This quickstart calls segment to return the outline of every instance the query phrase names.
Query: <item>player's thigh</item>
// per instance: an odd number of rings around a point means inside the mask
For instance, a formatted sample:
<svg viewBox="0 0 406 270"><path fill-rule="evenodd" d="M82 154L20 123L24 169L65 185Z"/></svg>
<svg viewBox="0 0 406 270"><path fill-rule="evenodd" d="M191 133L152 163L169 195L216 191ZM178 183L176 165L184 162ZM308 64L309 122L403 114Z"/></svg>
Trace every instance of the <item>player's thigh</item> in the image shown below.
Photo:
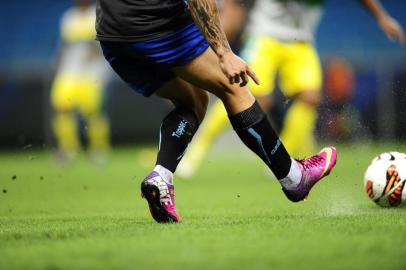
<svg viewBox="0 0 406 270"><path fill-rule="evenodd" d="M318 92L321 90L322 82L322 71L318 54L312 45L308 43L295 43L286 45L285 56L280 68L280 80L281 88L285 95L290 97L299 95L302 92Z"/></svg>
<svg viewBox="0 0 406 270"><path fill-rule="evenodd" d="M65 74L57 74L53 82L51 90L51 105L55 111L69 111L75 109L76 105L76 98L75 91L77 88L77 82L76 77Z"/></svg>
<svg viewBox="0 0 406 270"><path fill-rule="evenodd" d="M228 80L221 70L219 64L218 58L210 47L200 55L188 63L182 66L174 67L173 70L179 77L188 82L198 87L214 93L216 95L220 95L224 92L231 91L233 90L228 88Z"/></svg>
<svg viewBox="0 0 406 270"><path fill-rule="evenodd" d="M156 95L169 100L176 106L180 106L185 107L195 112L196 115L201 122L205 115L207 108L209 100L208 93L204 90L197 87L185 81L178 77L175 78L166 83L154 93Z"/></svg>
<svg viewBox="0 0 406 270"><path fill-rule="evenodd" d="M245 44L244 48L241 55L242 57L248 64L260 79L262 84L257 85L252 81L248 84L249 88L255 97L260 97L267 96L273 92L276 72L278 65L280 57L278 42L270 37L262 36L254 36L249 38Z"/></svg>
<svg viewBox="0 0 406 270"><path fill-rule="evenodd" d="M204 53L185 65L173 68L173 71L182 79L202 89L204 89L212 93L221 99L225 105L229 113L236 113L241 111L252 105L253 101L253 97L247 87L242 87L237 84L230 84L228 79L221 70L218 58L212 49L208 48Z"/></svg>

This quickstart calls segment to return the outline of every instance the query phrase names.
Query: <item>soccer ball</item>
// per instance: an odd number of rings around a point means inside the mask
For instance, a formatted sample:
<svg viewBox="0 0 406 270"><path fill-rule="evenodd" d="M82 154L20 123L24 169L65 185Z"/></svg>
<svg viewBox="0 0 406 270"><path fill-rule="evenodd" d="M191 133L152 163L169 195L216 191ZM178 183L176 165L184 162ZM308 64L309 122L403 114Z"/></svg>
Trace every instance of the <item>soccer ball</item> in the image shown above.
<svg viewBox="0 0 406 270"><path fill-rule="evenodd" d="M374 202L383 207L396 207L406 205L406 190L405 186L406 178L406 154L397 152L387 152L381 154L374 158L365 173L364 179L364 183L367 194Z"/></svg>

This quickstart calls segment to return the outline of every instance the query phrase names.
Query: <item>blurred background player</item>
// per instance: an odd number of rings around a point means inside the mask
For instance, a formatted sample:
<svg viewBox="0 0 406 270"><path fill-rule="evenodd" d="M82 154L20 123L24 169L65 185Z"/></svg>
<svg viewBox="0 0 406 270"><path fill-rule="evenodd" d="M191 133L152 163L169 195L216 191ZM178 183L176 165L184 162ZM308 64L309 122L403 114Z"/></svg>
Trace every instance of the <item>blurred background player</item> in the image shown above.
<svg viewBox="0 0 406 270"><path fill-rule="evenodd" d="M91 0L77 0L72 8L68 9L61 18L60 31L61 44L58 59L57 72L52 86L51 97L51 102L54 113L53 122L53 128L58 144L57 156L60 161L67 162L73 159L80 149L79 123L77 113L86 121L85 129L87 136L91 160L97 163L105 161L109 147L109 123L103 111L104 91L108 73L108 67L105 63L95 38L95 7Z"/></svg>
<svg viewBox="0 0 406 270"><path fill-rule="evenodd" d="M292 156L301 157L308 155L313 152L315 147L314 132L317 119L317 109L321 101L322 73L320 61L314 46L315 32L321 17L323 0L223 0L221 6L222 23L228 36L236 46L246 19L248 19L245 34L248 38L242 51L242 56L253 69L261 80L261 85L249 84L250 89L264 110L269 111L272 105L269 95L273 92L277 73L279 78L280 88L290 104L285 116L281 132L281 138L289 152ZM215 101L209 110L200 130L195 137L177 171L178 175L185 178L191 177L200 165L214 140L228 125L228 117L220 101ZM385 10L377 0L360 0L364 7L373 14L384 33L392 40L397 40L403 43L405 39L402 27Z"/></svg>

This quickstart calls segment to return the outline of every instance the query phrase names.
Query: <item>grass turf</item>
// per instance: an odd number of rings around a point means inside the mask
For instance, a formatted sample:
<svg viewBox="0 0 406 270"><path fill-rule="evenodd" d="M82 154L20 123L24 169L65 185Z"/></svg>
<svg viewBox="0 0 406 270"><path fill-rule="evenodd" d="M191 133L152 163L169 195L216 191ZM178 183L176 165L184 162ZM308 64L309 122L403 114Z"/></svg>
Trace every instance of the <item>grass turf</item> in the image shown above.
<svg viewBox="0 0 406 270"><path fill-rule="evenodd" d="M291 203L285 199L277 182L264 173L264 168L256 158L246 152L212 153L198 175L192 181L176 180L176 197L178 210L184 219L181 224L160 225L153 222L149 214L146 203L139 195L139 184L147 172L148 152L133 148L116 149L112 154L110 162L105 168L95 168L82 156L67 168L58 168L53 162L51 153L44 151L30 151L0 152L0 269L253 269L406 269L406 209L383 209L371 203L363 188L363 172L376 153L395 149L405 152L406 146L370 145L350 145L338 147L339 157L335 171L312 191L308 201L297 204Z"/></svg>

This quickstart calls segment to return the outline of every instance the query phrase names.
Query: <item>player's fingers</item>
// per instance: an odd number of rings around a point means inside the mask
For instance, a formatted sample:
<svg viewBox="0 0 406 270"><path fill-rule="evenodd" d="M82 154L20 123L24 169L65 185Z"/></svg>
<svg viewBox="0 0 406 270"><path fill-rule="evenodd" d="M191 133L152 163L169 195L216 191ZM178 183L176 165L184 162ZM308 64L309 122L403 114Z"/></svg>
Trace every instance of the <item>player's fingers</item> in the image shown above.
<svg viewBox="0 0 406 270"><path fill-rule="evenodd" d="M245 72L241 72L240 74L241 80L240 87L242 87L246 85L247 85L248 81L249 81L249 79L246 73Z"/></svg>
<svg viewBox="0 0 406 270"><path fill-rule="evenodd" d="M234 77L231 75L228 76L229 82L230 84L234 84Z"/></svg>
<svg viewBox="0 0 406 270"><path fill-rule="evenodd" d="M240 78L239 74L234 74L234 83L238 84L239 82L240 84Z"/></svg>
<svg viewBox="0 0 406 270"><path fill-rule="evenodd" d="M234 74L230 72L229 72L227 76L228 80L229 78L229 83L232 84L234 84Z"/></svg>
<svg viewBox="0 0 406 270"><path fill-rule="evenodd" d="M231 74L228 76L230 84L240 83L239 82L239 76L235 74Z"/></svg>
<svg viewBox="0 0 406 270"><path fill-rule="evenodd" d="M248 76L252 78L254 82L258 85L260 84L260 82L258 78L254 72L248 67L247 66L247 70L246 72Z"/></svg>

